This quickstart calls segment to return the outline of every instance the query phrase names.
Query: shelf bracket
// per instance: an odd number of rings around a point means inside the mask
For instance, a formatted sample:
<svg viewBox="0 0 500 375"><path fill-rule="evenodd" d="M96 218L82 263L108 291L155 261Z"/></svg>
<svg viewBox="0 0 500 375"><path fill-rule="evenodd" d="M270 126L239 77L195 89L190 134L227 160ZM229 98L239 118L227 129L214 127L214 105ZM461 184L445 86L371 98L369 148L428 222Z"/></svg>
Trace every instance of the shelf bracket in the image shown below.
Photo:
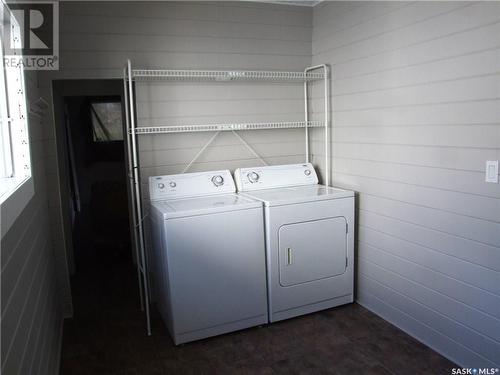
<svg viewBox="0 0 500 375"><path fill-rule="evenodd" d="M264 166L268 166L269 164L252 148L237 132L233 130L232 133L239 139L242 144L246 146L246 147Z"/></svg>
<svg viewBox="0 0 500 375"><path fill-rule="evenodd" d="M198 152L183 170L181 173L186 173L205 151L214 141L220 133L221 129L214 134ZM240 142L264 165L267 166L268 164L251 146L251 145L242 138L235 130L230 130Z"/></svg>
<svg viewBox="0 0 500 375"><path fill-rule="evenodd" d="M193 158L184 169L182 172L182 173L186 173L190 168L203 153L213 142L220 133L220 131L217 131L207 142Z"/></svg>

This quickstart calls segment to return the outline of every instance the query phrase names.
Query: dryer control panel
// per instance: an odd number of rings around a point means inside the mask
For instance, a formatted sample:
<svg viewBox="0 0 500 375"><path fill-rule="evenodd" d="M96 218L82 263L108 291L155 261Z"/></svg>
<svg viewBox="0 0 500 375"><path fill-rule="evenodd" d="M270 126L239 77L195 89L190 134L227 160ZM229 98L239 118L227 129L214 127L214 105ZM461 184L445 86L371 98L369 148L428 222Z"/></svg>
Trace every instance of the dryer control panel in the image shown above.
<svg viewBox="0 0 500 375"><path fill-rule="evenodd" d="M310 185L318 184L318 178L315 170L311 163L304 163L302 164L297 164L270 166L250 168L240 168L235 170L235 179L237 188L239 192L266 189Z"/></svg>
<svg viewBox="0 0 500 375"><path fill-rule="evenodd" d="M236 189L232 176L229 170L215 171L158 176L149 177L149 191L151 200L161 200L202 196L220 194L234 193Z"/></svg>

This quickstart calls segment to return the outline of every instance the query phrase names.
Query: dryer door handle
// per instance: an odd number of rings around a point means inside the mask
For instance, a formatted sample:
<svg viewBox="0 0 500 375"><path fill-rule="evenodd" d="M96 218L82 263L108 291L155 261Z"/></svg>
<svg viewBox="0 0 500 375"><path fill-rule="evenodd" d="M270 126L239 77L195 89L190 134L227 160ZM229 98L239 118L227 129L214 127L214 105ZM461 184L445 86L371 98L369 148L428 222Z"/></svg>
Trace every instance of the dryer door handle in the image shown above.
<svg viewBox="0 0 500 375"><path fill-rule="evenodd" d="M287 265L291 265L293 260L292 255L292 250L291 248L287 248Z"/></svg>

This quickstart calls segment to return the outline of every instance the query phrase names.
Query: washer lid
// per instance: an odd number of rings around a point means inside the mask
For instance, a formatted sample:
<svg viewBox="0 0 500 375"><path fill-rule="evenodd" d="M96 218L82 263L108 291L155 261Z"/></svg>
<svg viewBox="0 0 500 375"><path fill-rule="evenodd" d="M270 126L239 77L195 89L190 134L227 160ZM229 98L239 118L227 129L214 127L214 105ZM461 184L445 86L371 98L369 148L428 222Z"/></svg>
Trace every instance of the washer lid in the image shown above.
<svg viewBox="0 0 500 375"><path fill-rule="evenodd" d="M309 185L306 186L282 188L259 190L253 191L250 193L244 193L244 195L263 201L266 206L274 206L324 200L350 197L354 197L354 192L337 188L327 187L323 185Z"/></svg>
<svg viewBox="0 0 500 375"><path fill-rule="evenodd" d="M210 196L168 200L162 201L151 201L151 205L163 214L164 218L167 219L224 212L262 207L262 203L251 198L235 194L226 194L224 195L216 195Z"/></svg>

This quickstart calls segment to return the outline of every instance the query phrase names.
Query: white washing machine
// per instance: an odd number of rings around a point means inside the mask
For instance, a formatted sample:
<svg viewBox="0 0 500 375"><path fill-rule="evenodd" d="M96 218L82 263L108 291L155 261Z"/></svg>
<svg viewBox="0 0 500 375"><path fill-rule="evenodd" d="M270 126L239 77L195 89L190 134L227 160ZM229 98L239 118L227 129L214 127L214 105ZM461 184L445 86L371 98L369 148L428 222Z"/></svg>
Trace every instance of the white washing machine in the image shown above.
<svg viewBox="0 0 500 375"><path fill-rule="evenodd" d="M313 166L307 163L301 164L236 169L235 178L238 190L242 195L260 200L264 203L266 238L266 253L269 321L273 322L316 311L348 303L353 302L354 232L354 192L319 185L317 175Z"/></svg>
<svg viewBox="0 0 500 375"><path fill-rule="evenodd" d="M265 252L262 203L235 193L235 185L229 169L220 171L150 177L149 182L151 204L152 250L150 265L154 293L159 310L175 344L183 343L249 327L267 323L267 310Z"/></svg>

